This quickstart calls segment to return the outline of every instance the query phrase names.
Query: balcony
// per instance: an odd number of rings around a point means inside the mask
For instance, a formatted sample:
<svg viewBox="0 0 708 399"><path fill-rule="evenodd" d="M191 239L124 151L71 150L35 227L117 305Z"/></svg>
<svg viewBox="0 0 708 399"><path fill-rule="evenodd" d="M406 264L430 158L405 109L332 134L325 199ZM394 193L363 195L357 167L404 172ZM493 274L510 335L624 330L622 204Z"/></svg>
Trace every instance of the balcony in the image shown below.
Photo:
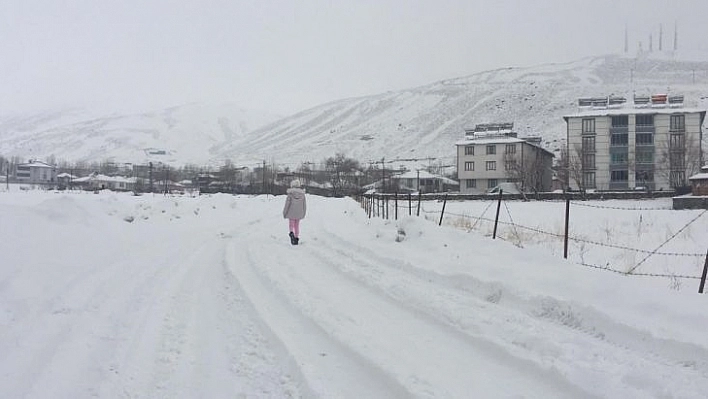
<svg viewBox="0 0 708 399"><path fill-rule="evenodd" d="M635 133L648 133L655 134L655 125L636 125L635 128Z"/></svg>
<svg viewBox="0 0 708 399"><path fill-rule="evenodd" d="M629 130L628 126L614 126L610 127L610 134L628 134Z"/></svg>
<svg viewBox="0 0 708 399"><path fill-rule="evenodd" d="M609 189L612 190L625 190L629 189L628 181L615 181L609 183Z"/></svg>

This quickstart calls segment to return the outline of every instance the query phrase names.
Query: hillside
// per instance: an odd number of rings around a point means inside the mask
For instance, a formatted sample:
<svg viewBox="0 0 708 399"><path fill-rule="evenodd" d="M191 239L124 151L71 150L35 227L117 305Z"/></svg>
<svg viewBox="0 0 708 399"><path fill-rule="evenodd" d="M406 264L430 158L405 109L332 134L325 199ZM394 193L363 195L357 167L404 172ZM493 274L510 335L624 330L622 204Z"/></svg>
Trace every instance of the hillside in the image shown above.
<svg viewBox="0 0 708 399"><path fill-rule="evenodd" d="M225 143L232 142L255 128L276 120L280 117L266 112L240 109L229 104L210 105L204 104L188 104L159 110L137 114L121 114L103 115L80 109L75 109L0 118L0 155L45 159L50 156L71 161L100 161L112 159L118 162L135 162L158 161L171 164L204 163L219 158L218 149Z"/></svg>
<svg viewBox="0 0 708 399"><path fill-rule="evenodd" d="M562 116L576 112L577 98L585 96L648 94L659 92L683 93L688 106L708 107L708 62L675 61L671 59L627 58L616 56L585 58L568 64L551 64L528 68L506 68L443 81L411 89L365 97L340 100L307 110L250 133L224 149L224 154L235 159L262 158L284 162L319 160L338 151L361 160L438 157L454 159L454 143L464 136L464 128L480 123L499 122L513 122L520 135L541 135L547 148L553 152L559 149L565 136L565 124Z"/></svg>
<svg viewBox="0 0 708 399"><path fill-rule="evenodd" d="M102 160L110 157L120 162L141 162L155 160L172 163L222 163L227 157L237 164L246 165L266 160L278 163L295 165L304 161L316 162L339 152L364 162L381 159L433 157L448 162L454 158L454 143L464 135L464 128L480 123L513 122L520 135L541 135L548 150L556 151L561 147L566 130L562 115L575 113L577 97L588 96L647 94L667 92L685 95L687 106L708 108L708 61L687 61L665 54L661 56L631 58L612 55L586 58L571 63L542 65L528 68L505 68L437 82L414 88L362 97L337 100L281 119L264 112L245 111L227 105L215 106L192 104L143 114L96 116L78 110L0 118L0 155L41 158L53 155L58 159L79 160Z"/></svg>

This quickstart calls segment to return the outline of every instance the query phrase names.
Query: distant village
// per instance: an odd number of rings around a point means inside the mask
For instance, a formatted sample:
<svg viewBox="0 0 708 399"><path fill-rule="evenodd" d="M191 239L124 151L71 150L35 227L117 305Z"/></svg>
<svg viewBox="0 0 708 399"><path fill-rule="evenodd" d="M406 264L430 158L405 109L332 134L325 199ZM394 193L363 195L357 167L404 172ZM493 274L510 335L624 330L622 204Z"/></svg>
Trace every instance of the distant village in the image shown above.
<svg viewBox="0 0 708 399"><path fill-rule="evenodd" d="M265 163L252 167L239 167L229 161L218 167L183 166L179 168L162 163L122 164L110 161L91 164L0 157L1 182L61 190L109 190L139 193L231 193L236 194L283 193L291 180L299 178L311 193L330 196L341 196L362 193L454 193L480 195L502 193L523 195L553 192L661 192L708 196L708 171L701 146L706 110L684 108L684 97L679 95L655 94L630 98L611 96L578 99L576 113L564 117L567 126L566 145L558 157L541 146L542 136L519 137L514 128L514 121L488 122L474 125L460 133L460 138L450 150L456 160L453 170L412 162L413 167L393 167L395 159L364 164L343 154L335 154L317 164L306 162L294 168Z"/></svg>

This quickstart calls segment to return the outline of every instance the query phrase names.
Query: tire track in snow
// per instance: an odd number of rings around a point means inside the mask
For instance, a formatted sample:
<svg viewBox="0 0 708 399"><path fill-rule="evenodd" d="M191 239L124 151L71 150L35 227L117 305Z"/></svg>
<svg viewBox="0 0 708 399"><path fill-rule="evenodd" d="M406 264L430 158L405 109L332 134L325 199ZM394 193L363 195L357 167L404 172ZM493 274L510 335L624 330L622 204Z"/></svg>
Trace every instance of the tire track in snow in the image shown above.
<svg viewBox="0 0 708 399"><path fill-rule="evenodd" d="M294 258L287 259L289 248L283 246L272 237L276 251L258 255L251 250L248 240L253 239L251 235L238 234L228 253L229 268L246 294L251 304L264 324L272 333L273 340L277 340L283 348L285 355L293 359L306 390L311 393L307 397L338 398L395 398L408 396L408 392L369 362L333 338L316 323L305 315L291 300L283 289L263 268L286 259L285 263L293 266Z"/></svg>
<svg viewBox="0 0 708 399"><path fill-rule="evenodd" d="M224 262L224 240L211 238L177 264L165 263L164 268L171 271L170 279L155 289L153 301L142 313L140 326L133 331L131 344L123 349L119 365L128 372L121 379L125 397L167 398L182 397L227 397L256 395L266 397L298 397L299 389L287 374L287 369L271 350L263 334L256 327L244 302L242 293L229 277Z"/></svg>
<svg viewBox="0 0 708 399"><path fill-rule="evenodd" d="M335 250L319 255L307 243L300 247L292 247L275 237L271 237L274 243L267 245L268 251L247 254L248 262L261 276L261 291L253 296L263 303L264 318L270 317L272 327L285 343L299 362L306 365L303 374L323 372L316 359L307 358L318 350L300 342L297 336L289 336L287 330L298 324L309 326L305 330L315 330L328 347L331 340L348 349L336 356L355 356L361 364L387 381L386 386L403 385L408 392L405 396L428 397L480 397L494 392L496 396L527 395L531 392L543 392L543 397L586 397L590 396L550 370L543 370L529 362L506 355L507 362L500 362L503 352L485 342L470 343L468 339L457 331L390 298L340 272L333 263L351 262L361 255L353 254L349 257L343 257ZM269 298L267 292L277 292L281 299ZM500 380L517 381L510 385L498 384ZM293 318L291 322L283 322L281 318ZM391 397L392 395L379 393L378 397ZM328 247L319 242L314 247ZM362 397L352 393L346 397ZM294 318L293 313L301 314L300 318Z"/></svg>
<svg viewBox="0 0 708 399"><path fill-rule="evenodd" d="M481 282L468 275L444 275L409 264L391 256L381 255L341 237L337 231L323 227L324 234L318 237L318 244L313 250L322 259L350 259L350 262L338 262L331 264L342 273L370 288L402 304L443 322L477 340L493 341L520 358L546 360L540 367L560 367L572 382L597 378L599 387L607 386L607 371L621 367L631 371L635 368L655 367L660 374L667 364L675 368L676 373L664 377L664 382L660 384L643 381L634 382L620 375L608 376L631 393L637 394L641 392L659 395L666 390L666 384L673 386L670 392L680 392L687 387L700 386L708 374L708 354L705 349L692 344L654 337L647 332L622 324L594 310L549 297L524 298L505 289L501 284ZM599 348L593 356L621 351L625 353L604 358L578 358L585 348L592 346ZM566 336L562 343L552 343L538 336ZM576 330L585 333L586 338L578 343ZM587 362L587 370L578 372L578 365ZM633 358L633 364L623 364L627 358ZM685 392L696 392L689 388ZM507 333L498 334L501 329Z"/></svg>

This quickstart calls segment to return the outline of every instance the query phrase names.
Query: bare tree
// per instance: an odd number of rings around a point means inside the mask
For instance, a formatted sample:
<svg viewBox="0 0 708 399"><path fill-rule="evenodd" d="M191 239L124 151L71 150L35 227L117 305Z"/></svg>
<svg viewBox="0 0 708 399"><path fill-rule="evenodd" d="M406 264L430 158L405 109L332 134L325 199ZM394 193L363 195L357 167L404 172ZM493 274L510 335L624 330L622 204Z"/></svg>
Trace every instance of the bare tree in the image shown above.
<svg viewBox="0 0 708 399"><path fill-rule="evenodd" d="M585 184L584 173L581 155L581 149L580 145L576 145L572 150L566 147L561 150L561 165L562 172L565 177L565 182L569 188L571 179L575 183L579 191L585 192L587 188Z"/></svg>
<svg viewBox="0 0 708 399"><path fill-rule="evenodd" d="M505 168L507 176L510 180L514 181L522 193L529 191L537 194L543 190L543 177L546 172L544 162L539 150L528 152L526 157L522 157L515 153L505 153L504 158Z"/></svg>
<svg viewBox="0 0 708 399"><path fill-rule="evenodd" d="M342 153L337 153L334 157L330 157L325 160L325 168L329 175L333 190L335 195L341 194L345 188L352 188L356 186L356 180L357 172L361 169L358 161L352 158L348 158Z"/></svg>
<svg viewBox="0 0 708 399"><path fill-rule="evenodd" d="M692 175L700 172L702 164L701 155L701 143L693 135L676 135L677 137L674 142L668 141L663 141L657 148L655 174L668 181L672 189L678 189L688 184L688 178Z"/></svg>

